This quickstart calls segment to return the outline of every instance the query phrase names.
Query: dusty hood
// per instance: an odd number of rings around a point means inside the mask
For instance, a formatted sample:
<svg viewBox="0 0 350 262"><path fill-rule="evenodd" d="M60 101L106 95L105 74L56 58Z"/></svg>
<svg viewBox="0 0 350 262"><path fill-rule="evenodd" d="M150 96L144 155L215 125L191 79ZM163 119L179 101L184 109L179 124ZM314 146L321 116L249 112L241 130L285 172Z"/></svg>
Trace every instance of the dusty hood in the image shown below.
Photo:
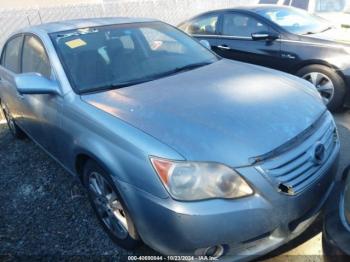
<svg viewBox="0 0 350 262"><path fill-rule="evenodd" d="M84 101L121 119L151 135L173 148L189 160L222 162L234 166L246 165L249 158L269 152L291 139L308 127L325 111L325 107L315 95L315 91L302 80L285 74L255 66L223 59L211 65L158 80L116 90L81 96Z"/></svg>

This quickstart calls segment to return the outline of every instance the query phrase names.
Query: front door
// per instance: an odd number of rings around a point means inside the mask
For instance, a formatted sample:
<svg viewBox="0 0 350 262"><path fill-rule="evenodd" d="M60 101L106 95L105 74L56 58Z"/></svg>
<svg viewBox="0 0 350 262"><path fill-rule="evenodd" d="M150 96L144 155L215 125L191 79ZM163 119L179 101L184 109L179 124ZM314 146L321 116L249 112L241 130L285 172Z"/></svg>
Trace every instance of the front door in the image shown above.
<svg viewBox="0 0 350 262"><path fill-rule="evenodd" d="M253 39L252 35L264 35L274 36L278 39L278 34L271 28L255 18L255 17L242 13L228 12L222 15L221 31L220 44L214 47L216 52L223 57L268 67L278 69L280 68L283 62L281 58L281 42L271 38L267 39Z"/></svg>
<svg viewBox="0 0 350 262"><path fill-rule="evenodd" d="M57 139L57 134L60 128L60 123L59 112L61 108L62 97L55 94L25 94L23 97L22 127L33 139L54 156L56 156L59 151L59 144L56 143ZM22 54L21 73L37 73L44 77L45 77L52 81L56 81L52 73L52 69L50 63L46 50L40 39L33 35L25 35Z"/></svg>

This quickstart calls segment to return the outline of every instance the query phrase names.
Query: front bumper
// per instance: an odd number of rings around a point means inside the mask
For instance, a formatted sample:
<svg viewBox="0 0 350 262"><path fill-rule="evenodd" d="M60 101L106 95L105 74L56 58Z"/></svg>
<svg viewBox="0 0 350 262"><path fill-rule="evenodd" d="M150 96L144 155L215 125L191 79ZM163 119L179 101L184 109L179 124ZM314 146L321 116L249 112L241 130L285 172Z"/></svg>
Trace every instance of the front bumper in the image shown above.
<svg viewBox="0 0 350 262"><path fill-rule="evenodd" d="M294 196L288 196L280 193L262 176L253 167L237 170L248 179L254 178L255 184L264 189L249 197L233 200L217 199L193 202L179 202L170 198L161 199L135 188L129 184L118 182L121 186L121 191L137 229L143 241L149 246L163 254L170 255L200 255L208 246L223 245L225 250L223 259L227 258L230 261L238 259L250 259L254 257L263 255L287 242L301 234L316 218L332 190L338 163L339 143L326 164L326 170L321 178L300 195Z"/></svg>
<svg viewBox="0 0 350 262"><path fill-rule="evenodd" d="M336 258L338 262L340 260L349 261L350 253L350 235L349 226L344 225L346 223L342 217L340 207L341 203L340 199L343 191L344 191L344 181L337 183L334 189L334 193L328 202L327 207L327 211L325 212L323 234L323 246L324 252L329 261L334 261Z"/></svg>

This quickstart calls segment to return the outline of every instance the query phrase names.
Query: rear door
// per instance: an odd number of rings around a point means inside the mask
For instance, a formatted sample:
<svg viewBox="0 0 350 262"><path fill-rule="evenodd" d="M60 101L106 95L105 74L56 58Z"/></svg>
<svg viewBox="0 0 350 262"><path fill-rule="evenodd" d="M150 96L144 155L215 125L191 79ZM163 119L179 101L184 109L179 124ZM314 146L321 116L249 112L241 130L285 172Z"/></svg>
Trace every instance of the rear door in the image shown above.
<svg viewBox="0 0 350 262"><path fill-rule="evenodd" d="M269 39L255 40L252 38L252 34L268 34L277 38L280 37L278 33L268 25L249 14L229 11L224 13L221 17L220 29L220 43L215 48L218 54L226 58L237 60L269 67L274 68L280 68L282 63L280 49L281 49L281 45L280 41Z"/></svg>
<svg viewBox="0 0 350 262"><path fill-rule="evenodd" d="M17 124L21 125L22 117L22 101L23 97L18 93L15 83L15 77L20 71L20 58L23 40L23 35L20 34L12 37L7 41L3 49L1 56L0 79L0 90L1 102L11 114Z"/></svg>

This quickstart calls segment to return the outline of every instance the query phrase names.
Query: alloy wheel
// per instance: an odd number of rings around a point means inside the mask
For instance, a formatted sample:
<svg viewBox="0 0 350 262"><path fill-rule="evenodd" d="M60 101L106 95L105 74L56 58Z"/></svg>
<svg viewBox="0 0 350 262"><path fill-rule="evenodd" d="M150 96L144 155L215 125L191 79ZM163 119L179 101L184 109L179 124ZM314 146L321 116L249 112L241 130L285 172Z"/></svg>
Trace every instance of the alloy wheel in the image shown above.
<svg viewBox="0 0 350 262"><path fill-rule="evenodd" d="M332 99L333 98L335 89L332 80L326 75L322 73L318 72L311 72L309 73L304 75L302 78L308 81L314 85L320 94L322 98L325 105L327 105Z"/></svg>
<svg viewBox="0 0 350 262"><path fill-rule="evenodd" d="M128 237L128 228L127 221L124 210L120 202L116 193L113 188L110 184L102 175L97 172L92 172L89 176L89 190L98 214L100 218L108 229L110 230L110 232L120 239L124 239Z"/></svg>

